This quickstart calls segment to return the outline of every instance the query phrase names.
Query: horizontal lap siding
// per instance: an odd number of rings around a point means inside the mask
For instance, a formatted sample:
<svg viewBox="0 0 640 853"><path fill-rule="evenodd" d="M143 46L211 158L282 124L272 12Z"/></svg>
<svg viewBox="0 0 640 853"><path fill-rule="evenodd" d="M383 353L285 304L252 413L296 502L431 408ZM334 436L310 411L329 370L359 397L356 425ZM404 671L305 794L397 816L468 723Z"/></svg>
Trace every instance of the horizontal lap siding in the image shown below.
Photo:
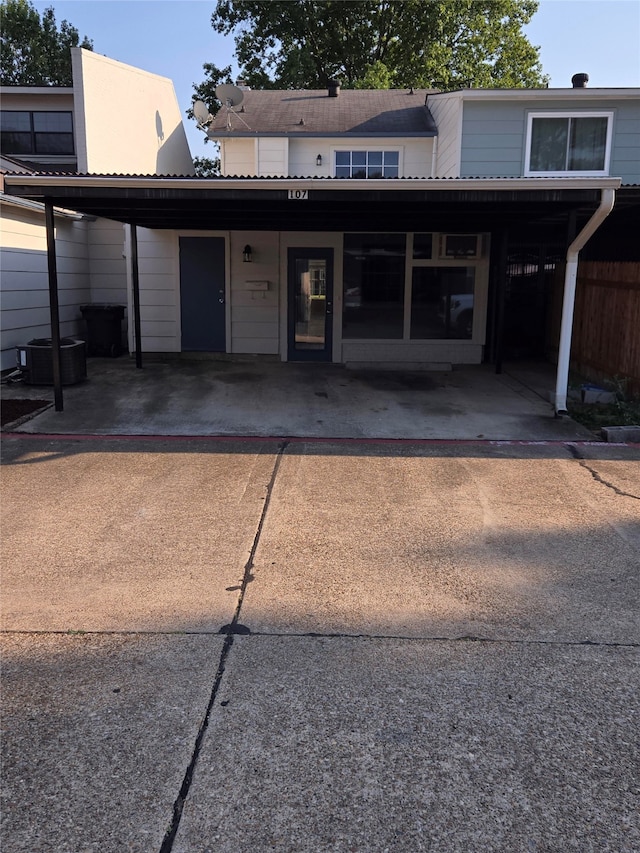
<svg viewBox="0 0 640 853"><path fill-rule="evenodd" d="M15 348L35 338L51 337L46 233L43 212L25 210L8 205L3 205L1 234L2 270L0 295L2 346L0 366L2 370L14 367L16 362ZM89 300L89 264L86 223L73 220L55 217L60 329L62 337L81 337L84 333L79 306Z"/></svg>
<svg viewBox="0 0 640 853"><path fill-rule="evenodd" d="M516 177L524 174L528 113L545 112L571 113L608 111L614 114L613 133L609 175L622 178L623 183L640 183L640 154L638 142L640 135L640 108L637 100L619 100L599 99L591 93L562 101L528 100L492 103L465 101L462 136L461 177Z"/></svg>
<svg viewBox="0 0 640 853"><path fill-rule="evenodd" d="M612 149L610 175L622 177L622 183L640 183L640 103L636 102L622 102L617 106L614 119L614 136Z"/></svg>
<svg viewBox="0 0 640 853"><path fill-rule="evenodd" d="M127 275L124 240L125 236L124 226L120 223L102 219L89 224L89 258L91 277L91 302L122 305L127 306ZM122 326L126 326L126 319Z"/></svg>
<svg viewBox="0 0 640 853"><path fill-rule="evenodd" d="M140 295L141 331L142 350L149 352L180 352L179 304L179 275L178 240L174 231L155 231L139 228L137 232Z"/></svg>
<svg viewBox="0 0 640 853"><path fill-rule="evenodd" d="M279 350L279 296L281 287L280 268L280 235L266 232L235 232L231 234L230 255L231 285L231 352L239 354L277 354ZM246 243L252 245L253 263L242 263L242 249ZM269 281L268 290L251 290L254 281Z"/></svg>
<svg viewBox="0 0 640 853"><path fill-rule="evenodd" d="M524 171L524 149L526 130L526 108L520 103L468 103L464 104L464 112L462 136L461 177L485 176L490 177L514 177L522 175Z"/></svg>

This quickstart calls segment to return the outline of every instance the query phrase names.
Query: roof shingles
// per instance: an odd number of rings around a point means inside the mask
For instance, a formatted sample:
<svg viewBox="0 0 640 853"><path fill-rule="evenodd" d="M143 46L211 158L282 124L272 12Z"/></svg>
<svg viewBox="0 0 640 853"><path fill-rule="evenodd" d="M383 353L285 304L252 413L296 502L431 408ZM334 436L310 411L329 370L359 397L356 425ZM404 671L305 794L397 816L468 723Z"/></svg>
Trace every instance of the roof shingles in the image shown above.
<svg viewBox="0 0 640 853"><path fill-rule="evenodd" d="M226 136L268 134L272 135L367 134L401 135L416 134L434 136L437 132L435 123L425 103L427 90L411 92L407 90L342 90L338 97L329 97L326 90L301 91L245 90L242 106L228 113L231 129L227 130L227 110L224 106L215 117L209 128L209 136L214 139Z"/></svg>

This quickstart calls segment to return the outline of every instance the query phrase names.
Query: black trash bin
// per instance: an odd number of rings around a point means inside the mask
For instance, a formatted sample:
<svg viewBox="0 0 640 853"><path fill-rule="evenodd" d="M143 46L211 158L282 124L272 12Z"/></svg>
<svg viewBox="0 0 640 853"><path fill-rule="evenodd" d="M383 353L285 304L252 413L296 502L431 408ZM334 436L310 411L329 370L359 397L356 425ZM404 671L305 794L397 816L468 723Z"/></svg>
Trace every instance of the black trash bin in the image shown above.
<svg viewBox="0 0 640 853"><path fill-rule="evenodd" d="M124 317L125 306L112 304L94 303L93 304L81 305L80 309L87 326L87 339L88 355L93 356L100 356L117 357L123 353L122 341L121 322Z"/></svg>

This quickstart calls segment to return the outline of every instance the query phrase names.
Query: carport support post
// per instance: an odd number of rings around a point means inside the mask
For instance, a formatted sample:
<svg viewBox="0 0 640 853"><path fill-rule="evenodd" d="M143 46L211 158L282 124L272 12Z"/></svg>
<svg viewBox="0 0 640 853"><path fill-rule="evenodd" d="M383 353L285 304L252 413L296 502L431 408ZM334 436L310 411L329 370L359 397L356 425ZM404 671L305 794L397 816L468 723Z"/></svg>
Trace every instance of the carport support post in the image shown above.
<svg viewBox="0 0 640 853"><path fill-rule="evenodd" d="M132 276L134 320L134 330L136 354L136 368L142 368L141 329L140 306L139 279L137 236L137 228L135 224L130 224L131 250Z"/></svg>
<svg viewBox="0 0 640 853"><path fill-rule="evenodd" d="M496 309L495 320L496 324L495 337L495 374L501 374L503 367L503 349L505 306L506 296L507 265L508 259L508 246L509 238L507 229L504 229L501 234L500 240L497 275Z"/></svg>
<svg viewBox="0 0 640 853"><path fill-rule="evenodd" d="M57 412L63 412L63 396L61 372L61 352L57 270L55 240L55 231L53 205L50 201L45 200L45 218L47 245L47 254L51 333L52 349L52 369L54 392L54 407Z"/></svg>

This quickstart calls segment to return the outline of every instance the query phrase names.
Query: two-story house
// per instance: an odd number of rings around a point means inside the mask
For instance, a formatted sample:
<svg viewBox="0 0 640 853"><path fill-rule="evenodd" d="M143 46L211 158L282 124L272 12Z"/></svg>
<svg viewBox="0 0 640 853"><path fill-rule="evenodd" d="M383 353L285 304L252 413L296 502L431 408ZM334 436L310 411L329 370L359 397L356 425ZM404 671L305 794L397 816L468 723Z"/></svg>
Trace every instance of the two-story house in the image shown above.
<svg viewBox="0 0 640 853"><path fill-rule="evenodd" d="M505 308L518 282L536 281L535 301L570 244L576 261L582 244L604 224L618 192L621 228L630 229L637 216L637 195L619 185L640 182L638 123L640 92L626 89L497 90L444 93L417 91L343 91L332 85L325 91L245 91L208 124L208 136L220 144L222 175L213 179L138 175L13 176L7 183L14 194L129 223L136 246L129 309L137 302L140 334L130 345L140 352L216 352L261 354L291 361L322 360L350 365L425 366L444 367L501 359L510 332L524 314L534 344L544 337L544 310L524 301L515 320ZM571 312L567 305L563 325L565 339Z"/></svg>
<svg viewBox="0 0 640 853"><path fill-rule="evenodd" d="M193 166L172 81L85 50L73 49L73 87L1 87L0 182L13 173L52 173L61 174L130 172L191 174ZM35 338L51 337L44 203L31 201L13 196L0 187L1 316L2 332L1 370L15 366L17 346ZM58 276L60 326L62 336L78 337L83 334L80 305L89 302L127 304L128 294L123 225L107 218L95 218L56 205L54 213Z"/></svg>

